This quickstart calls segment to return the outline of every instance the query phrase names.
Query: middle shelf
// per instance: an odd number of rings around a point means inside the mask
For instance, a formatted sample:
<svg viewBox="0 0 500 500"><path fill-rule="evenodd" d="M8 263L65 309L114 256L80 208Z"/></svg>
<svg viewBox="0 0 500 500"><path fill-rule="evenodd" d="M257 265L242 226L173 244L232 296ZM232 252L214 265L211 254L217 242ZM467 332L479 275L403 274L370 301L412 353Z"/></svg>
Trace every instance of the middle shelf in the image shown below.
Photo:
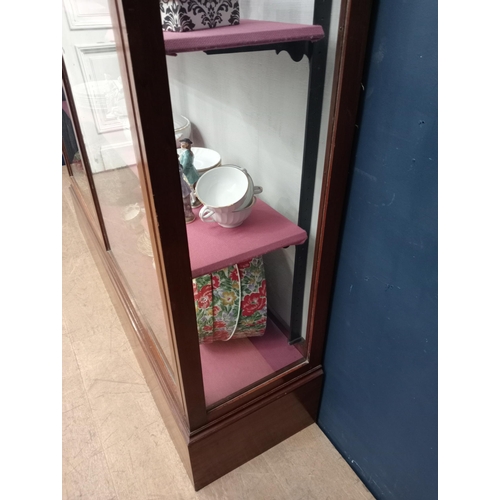
<svg viewBox="0 0 500 500"><path fill-rule="evenodd" d="M192 279L221 269L229 265L238 263L256 256L265 254L284 247L303 244L307 239L307 232L295 224L257 197L256 202L250 215L241 226L234 228L223 228L216 223L202 222L198 216L199 208L194 210L196 217L195 221L186 225L192 275ZM138 176L137 166L130 169ZM146 230L147 226L146 219L142 219Z"/></svg>
<svg viewBox="0 0 500 500"><path fill-rule="evenodd" d="M241 226L234 228L224 228L215 223L202 222L197 215L196 221L186 225L192 273L193 278L209 273L256 256L265 254L277 249L293 245L299 245L307 241L307 233L302 229L261 200L257 198L256 202L249 217Z"/></svg>

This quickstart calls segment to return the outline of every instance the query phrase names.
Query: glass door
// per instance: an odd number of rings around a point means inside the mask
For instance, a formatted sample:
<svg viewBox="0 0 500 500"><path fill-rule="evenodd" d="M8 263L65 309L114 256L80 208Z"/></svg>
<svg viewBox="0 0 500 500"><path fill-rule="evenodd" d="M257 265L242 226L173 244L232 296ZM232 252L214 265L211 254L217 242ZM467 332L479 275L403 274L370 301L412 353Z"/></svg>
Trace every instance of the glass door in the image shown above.
<svg viewBox="0 0 500 500"><path fill-rule="evenodd" d="M171 293L168 289L169 269L173 267L183 270L182 259L174 252L164 256L160 247L158 206L151 188L150 172L155 164L163 183L180 198L181 185L174 155L174 189L170 178L163 175L168 166L169 151L162 144L173 130L168 98L164 109L157 108L156 112L168 118L151 129L153 134L147 135L147 127L140 122L138 105L143 104L136 91L129 51L123 48L129 46L126 30L120 28L124 11L118 12L114 1L100 0L90 3L83 0L63 0L63 58L85 149L108 243L107 250L147 334L142 338L143 346L160 369L174 395L187 415L189 404L189 390L185 391L183 385L182 368L179 362L179 347L175 338L175 330L180 328L184 319L172 312ZM160 57L158 67L163 66L163 89L168 87L164 57ZM182 234L176 238L174 223L171 235L182 249ZM160 37L159 12L156 5L154 20ZM163 202L160 211L169 212L168 200ZM192 381L197 375L194 368L189 375ZM185 240L184 218L181 222ZM190 282L186 280L187 289L190 294ZM171 264L164 267L163 258ZM165 226L164 239L169 236ZM172 217L176 216L175 202ZM196 354L191 361L196 364ZM201 376L197 383L201 387Z"/></svg>
<svg viewBox="0 0 500 500"><path fill-rule="evenodd" d="M339 23L339 6L331 2L309 0L299 3L270 0L266 2L239 1L238 15L230 9L231 17L212 29L203 29L211 19L209 10L201 14L205 24L186 11L183 23L174 24L165 5L163 32L173 111L179 122L178 148L182 159L187 157L186 148L191 151L198 178L195 188L202 205L195 209L195 221L187 226L206 403L213 414L237 399L241 402L255 396L263 384L308 368L309 291L312 285L317 221L322 189L326 139L335 60L335 45ZM253 185L253 197L244 202L247 219L227 221L205 186L213 179L218 184L217 171L243 168Z"/></svg>

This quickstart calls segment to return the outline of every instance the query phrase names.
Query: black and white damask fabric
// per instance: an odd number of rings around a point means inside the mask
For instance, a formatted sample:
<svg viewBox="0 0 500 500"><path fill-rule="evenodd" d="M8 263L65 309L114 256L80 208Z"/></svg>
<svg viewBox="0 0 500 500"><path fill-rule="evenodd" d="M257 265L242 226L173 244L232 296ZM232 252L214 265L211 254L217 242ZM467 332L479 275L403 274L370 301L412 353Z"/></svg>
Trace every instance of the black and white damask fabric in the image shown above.
<svg viewBox="0 0 500 500"><path fill-rule="evenodd" d="M239 4L238 0L160 0L160 8L163 30L179 32L198 30L230 25L238 25L240 19Z"/></svg>

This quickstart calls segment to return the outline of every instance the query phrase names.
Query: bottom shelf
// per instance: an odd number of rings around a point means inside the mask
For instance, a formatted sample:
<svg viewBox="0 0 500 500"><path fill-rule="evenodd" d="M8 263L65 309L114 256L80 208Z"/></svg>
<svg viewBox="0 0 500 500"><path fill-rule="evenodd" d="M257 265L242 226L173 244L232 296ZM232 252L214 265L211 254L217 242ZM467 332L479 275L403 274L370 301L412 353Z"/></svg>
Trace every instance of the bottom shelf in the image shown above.
<svg viewBox="0 0 500 500"><path fill-rule="evenodd" d="M206 404L211 405L228 397L295 362L303 359L301 354L296 347L289 345L287 338L272 321L268 318L266 333L262 336L231 340L227 342L218 341L213 343L201 344L200 349Z"/></svg>

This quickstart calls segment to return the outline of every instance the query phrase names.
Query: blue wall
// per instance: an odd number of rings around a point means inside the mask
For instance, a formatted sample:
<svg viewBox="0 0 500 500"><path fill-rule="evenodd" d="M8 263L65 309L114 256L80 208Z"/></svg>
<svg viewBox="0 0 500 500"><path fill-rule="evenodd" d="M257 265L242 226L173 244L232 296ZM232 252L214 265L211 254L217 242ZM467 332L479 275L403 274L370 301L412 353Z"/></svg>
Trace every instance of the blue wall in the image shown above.
<svg viewBox="0 0 500 500"><path fill-rule="evenodd" d="M318 424L377 499L432 500L437 498L437 171L437 0L389 0L380 3L375 9L359 123L359 131L337 276L334 291L324 364L326 377Z"/></svg>

